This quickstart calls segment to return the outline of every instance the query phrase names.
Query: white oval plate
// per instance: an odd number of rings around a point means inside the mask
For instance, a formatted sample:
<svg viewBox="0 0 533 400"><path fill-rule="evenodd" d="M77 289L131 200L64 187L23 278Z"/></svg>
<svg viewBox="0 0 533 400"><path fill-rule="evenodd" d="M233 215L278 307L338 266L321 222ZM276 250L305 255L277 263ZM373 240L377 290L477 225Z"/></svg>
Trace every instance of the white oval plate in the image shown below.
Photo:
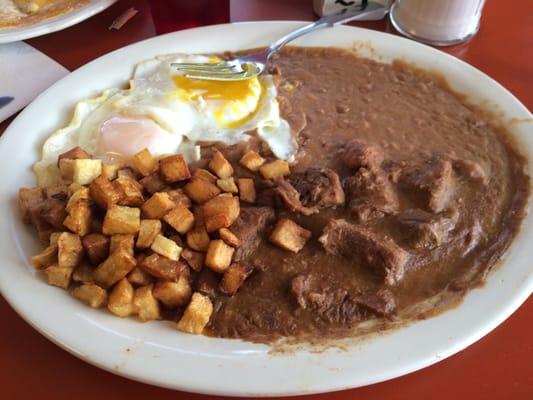
<svg viewBox="0 0 533 400"><path fill-rule="evenodd" d="M139 323L132 319L120 319L102 310L93 310L73 299L64 291L44 284L28 264L28 256L37 252L39 246L34 235L18 218L16 194L19 187L35 185L30 167L37 158L43 141L51 132L67 122L77 101L100 93L101 89L125 84L135 63L160 54L176 52L208 52L244 49L265 45L303 23L299 22L264 22L212 26L164 35L123 48L91 62L58 82L40 96L22 112L6 131L0 141L0 170L2 174L0 217L2 221L0 249L4 261L0 272L0 289L7 300L26 321L55 343L82 359L109 371L144 382L169 388L220 395L263 396L304 394L345 389L387 380L428 366L465 348L495 328L524 302L533 290L530 250L533 234L532 215L528 216L502 266L491 273L485 286L471 291L460 306L441 315L380 336L351 345L347 351L333 349L318 354L302 351L292 354L270 355L268 346L233 340L217 339L179 333L170 322ZM352 47L355 41L367 41L384 60L403 58L424 67L441 71L456 89L469 95L471 102L495 103L508 119L531 120L532 116L524 106L500 85L469 65L432 48L392 35L350 27L337 27L301 38L299 45ZM517 123L510 126L523 151L533 159L532 123Z"/></svg>
<svg viewBox="0 0 533 400"><path fill-rule="evenodd" d="M79 7L69 12L60 15L45 19L32 25L19 27L8 28L4 29L0 28L0 43L6 43L23 40L43 35L64 29L81 22L106 9L118 0L90 0L89 3Z"/></svg>

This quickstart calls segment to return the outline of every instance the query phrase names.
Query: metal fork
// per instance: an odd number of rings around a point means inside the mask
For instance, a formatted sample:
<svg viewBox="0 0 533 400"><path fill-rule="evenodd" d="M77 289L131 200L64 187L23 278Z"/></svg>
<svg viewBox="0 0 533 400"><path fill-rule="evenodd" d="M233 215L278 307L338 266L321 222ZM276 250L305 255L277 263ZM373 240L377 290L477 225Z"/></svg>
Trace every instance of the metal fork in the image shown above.
<svg viewBox="0 0 533 400"><path fill-rule="evenodd" d="M188 78L211 80L236 81L250 79L260 74L265 70L270 58L288 43L301 36L323 28L336 26L350 21L366 19L380 19L384 17L390 8L376 2L363 0L360 4L351 6L340 11L323 17L312 23L301 27L279 39L263 51L216 63L172 63L171 65L181 72Z"/></svg>

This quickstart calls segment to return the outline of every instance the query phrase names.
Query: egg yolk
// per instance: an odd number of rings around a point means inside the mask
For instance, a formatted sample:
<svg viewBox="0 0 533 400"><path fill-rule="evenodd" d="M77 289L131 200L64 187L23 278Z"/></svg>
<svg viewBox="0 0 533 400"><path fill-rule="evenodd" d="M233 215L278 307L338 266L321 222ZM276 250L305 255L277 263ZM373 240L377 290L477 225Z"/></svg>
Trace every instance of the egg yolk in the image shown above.
<svg viewBox="0 0 533 400"><path fill-rule="evenodd" d="M197 98L201 96L204 100L215 100L236 101L238 102L246 100L248 96L253 95L258 85L257 78L238 81L218 81L198 79L190 79L180 75L174 75L173 80L178 88L184 90L193 99Z"/></svg>

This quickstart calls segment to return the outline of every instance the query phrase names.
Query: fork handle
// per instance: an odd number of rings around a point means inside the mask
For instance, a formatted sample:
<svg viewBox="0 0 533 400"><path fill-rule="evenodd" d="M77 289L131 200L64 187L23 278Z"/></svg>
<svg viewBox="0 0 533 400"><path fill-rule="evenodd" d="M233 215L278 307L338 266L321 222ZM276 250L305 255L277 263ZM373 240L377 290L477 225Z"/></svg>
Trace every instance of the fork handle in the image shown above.
<svg viewBox="0 0 533 400"><path fill-rule="evenodd" d="M323 17L312 23L303 26L293 31L274 42L268 49L268 58L280 50L284 46L295 39L313 31L328 27L331 27L356 20L360 20L378 15L384 16L389 8L374 1L363 0L360 4L350 6L340 11Z"/></svg>

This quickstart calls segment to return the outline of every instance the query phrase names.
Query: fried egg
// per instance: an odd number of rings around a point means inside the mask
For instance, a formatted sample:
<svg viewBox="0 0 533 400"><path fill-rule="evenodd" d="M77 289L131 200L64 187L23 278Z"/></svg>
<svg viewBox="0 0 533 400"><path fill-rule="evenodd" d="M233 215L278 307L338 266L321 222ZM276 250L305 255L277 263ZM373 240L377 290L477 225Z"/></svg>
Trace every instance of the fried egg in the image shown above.
<svg viewBox="0 0 533 400"><path fill-rule="evenodd" d="M265 75L242 81L212 81L187 78L170 65L175 62L214 62L214 57L195 55L169 55L147 60L137 64L127 89L107 89L98 97L81 101L76 105L73 117L69 125L53 133L43 145L41 160L35 164L34 169L40 186L49 184L58 178L57 157L75 146L79 146L94 156L105 161L118 159L127 163L133 155L145 148L157 157L173 153L182 153L188 162L200 159L200 142L223 142L229 145L248 140L251 134L256 134L267 143L277 158L292 161L297 149L288 123L280 117L276 88L271 75Z"/></svg>

